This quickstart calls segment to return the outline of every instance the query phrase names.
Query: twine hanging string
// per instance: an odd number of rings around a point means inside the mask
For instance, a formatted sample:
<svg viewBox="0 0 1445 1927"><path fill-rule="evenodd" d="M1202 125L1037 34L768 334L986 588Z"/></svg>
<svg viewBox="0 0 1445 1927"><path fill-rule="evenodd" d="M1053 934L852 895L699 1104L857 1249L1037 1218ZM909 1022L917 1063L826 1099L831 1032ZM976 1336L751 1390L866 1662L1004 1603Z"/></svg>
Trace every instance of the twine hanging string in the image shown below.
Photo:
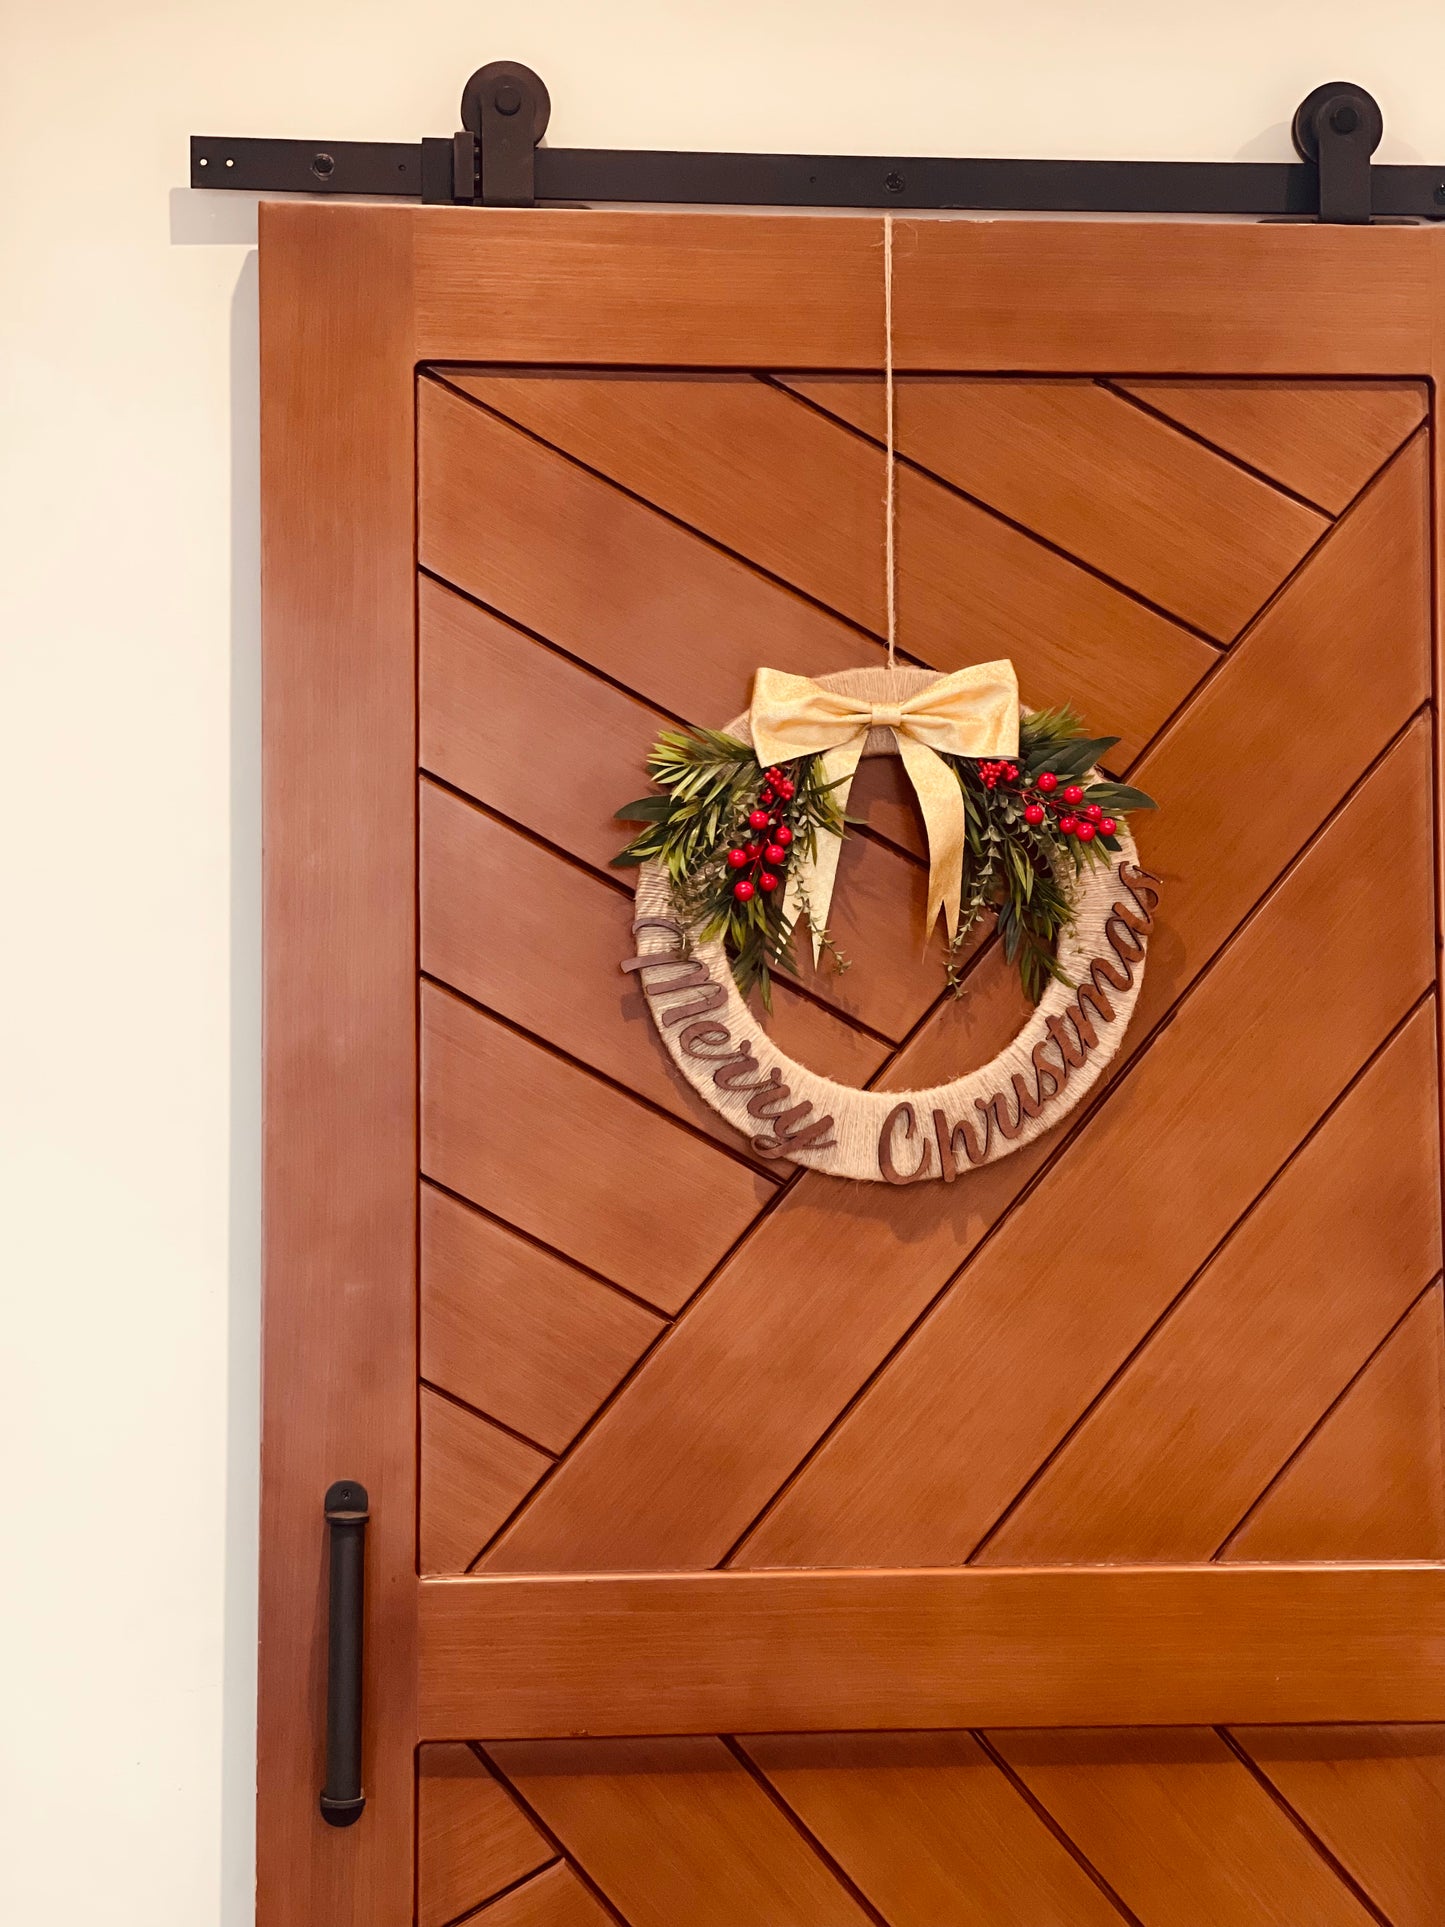
<svg viewBox="0 0 1445 1927"><path fill-rule="evenodd" d="M885 412L886 416L885 543L886 606L887 616L887 666L890 671L895 667L897 623L895 405L893 346L893 216L885 213L884 225Z"/></svg>

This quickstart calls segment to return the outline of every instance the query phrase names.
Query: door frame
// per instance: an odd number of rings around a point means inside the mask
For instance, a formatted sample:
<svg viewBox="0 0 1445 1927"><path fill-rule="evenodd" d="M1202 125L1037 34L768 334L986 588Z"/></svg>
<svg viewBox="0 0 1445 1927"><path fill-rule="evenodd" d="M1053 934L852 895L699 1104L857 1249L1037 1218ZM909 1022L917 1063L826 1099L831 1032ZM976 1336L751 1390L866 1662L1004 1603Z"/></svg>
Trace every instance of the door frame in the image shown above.
<svg viewBox="0 0 1445 1927"><path fill-rule="evenodd" d="M429 362L881 370L883 217L466 209L278 202L261 207L264 968L264 1301L258 1793L258 1919L264 1927L395 1927L413 1908L413 1752L419 1737L419 1609L425 1588L416 1573L418 1036L415 369ZM1445 350L1445 229L1216 222L994 220L920 215L894 219L894 364L900 371L1414 377L1430 381L1434 456L1434 674L1441 688L1444 469L1438 409ZM362 1480L372 1496L367 1556L365 1818L337 1831L319 1817L325 1689L326 1574L322 1495L337 1477ZM1445 1621L1434 1569L1424 1598L1435 1633Z"/></svg>

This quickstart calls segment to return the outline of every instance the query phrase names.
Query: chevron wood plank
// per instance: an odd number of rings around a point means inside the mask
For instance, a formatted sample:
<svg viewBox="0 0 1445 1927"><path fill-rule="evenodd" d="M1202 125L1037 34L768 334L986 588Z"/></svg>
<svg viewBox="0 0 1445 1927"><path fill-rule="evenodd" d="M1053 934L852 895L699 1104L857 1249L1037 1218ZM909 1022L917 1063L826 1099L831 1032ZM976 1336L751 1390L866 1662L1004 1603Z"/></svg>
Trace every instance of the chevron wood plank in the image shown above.
<svg viewBox="0 0 1445 1927"><path fill-rule="evenodd" d="M1209 1565L1169 1566L587 1574L423 1579L419 1587L421 1737L480 1731L494 1740L638 1734L783 1733L1061 1725L1180 1725L1445 1718L1445 1569L1432 1565Z"/></svg>
<svg viewBox="0 0 1445 1927"><path fill-rule="evenodd" d="M1373 1918L1219 1737L1205 1728L1149 1732L996 1732L989 1736L1035 1796L1146 1927L1329 1927L1367 1927Z"/></svg>
<svg viewBox="0 0 1445 1927"><path fill-rule="evenodd" d="M742 1746L794 1812L889 1923L947 1923L947 1927L1118 1927L1118 1912L969 1732L773 1735L745 1739Z"/></svg>
<svg viewBox="0 0 1445 1927"><path fill-rule="evenodd" d="M1123 380L1113 384L1330 513L1339 514L1389 456L1423 420L1427 404L1426 385L1417 381L1244 379L1209 381L1146 378Z"/></svg>
<svg viewBox="0 0 1445 1927"><path fill-rule="evenodd" d="M1121 738L1113 757L1127 764L1217 660L1212 646L933 479L908 467L898 471L898 631L900 648L940 671L1006 655L1015 663L1023 702L1035 708L1071 703L1092 729Z"/></svg>
<svg viewBox="0 0 1445 1927"><path fill-rule="evenodd" d="M421 958L423 970L745 1154L749 1142L692 1092L661 1045L635 975L624 975L620 965L634 953L632 898L445 791L424 782L421 795ZM885 1058L887 1047L780 984L769 1032L823 1073L855 1084L865 1081ZM917 990L920 1010L936 995L936 981ZM760 1166L775 1173L786 1167L759 1159ZM911 873L896 857L884 859Z"/></svg>
<svg viewBox="0 0 1445 1927"><path fill-rule="evenodd" d="M443 584L423 575L418 582L421 766L443 780L597 868L606 869L628 832L614 817L614 807L645 787L645 757L660 733L676 725L676 719L628 694ZM875 834L921 859L924 848L916 801L896 758L866 758L850 793L849 815L864 820ZM539 781L538 756L545 752L546 781Z"/></svg>
<svg viewBox="0 0 1445 1927"><path fill-rule="evenodd" d="M778 1502L737 1556L745 1564L932 1563L966 1559L1193 1273L1434 978L1428 740L1420 732L1401 743L1249 923L1042 1185L1015 1211ZM1382 894L1374 853L1391 850L1392 888Z"/></svg>
<svg viewBox="0 0 1445 1927"><path fill-rule="evenodd" d="M563 850L604 870L628 836L612 812L646 789L645 759L653 743L674 721L434 580L418 581L420 762L423 768Z"/></svg>
<svg viewBox="0 0 1445 1927"><path fill-rule="evenodd" d="M760 663L813 676L884 659L881 646L849 625L435 382L419 383L419 558L422 566L662 709L721 727L747 708L753 674Z"/></svg>
<svg viewBox="0 0 1445 1927"><path fill-rule="evenodd" d="M423 381L419 388L420 558L423 567L666 710L719 727L746 708L753 672L760 663L812 676L883 659L877 643L437 383ZM1155 732L1213 659L1209 646L927 478L910 472L899 477L900 646L942 670L1003 653L1014 657L1027 701L1046 704L1072 695L1088 718L1108 718L1127 756ZM566 540L538 541L538 529L566 530Z"/></svg>
<svg viewBox="0 0 1445 1927"><path fill-rule="evenodd" d="M1035 533L1223 642L1233 638L1329 525L1325 518L1091 380L904 378L897 390L897 445L904 455Z"/></svg>
<svg viewBox="0 0 1445 1927"><path fill-rule="evenodd" d="M886 628L881 473L877 452L751 374L733 374L447 368L439 371L446 381L613 481L877 634Z"/></svg>
<svg viewBox="0 0 1445 1927"><path fill-rule="evenodd" d="M587 1439L487 1556L498 1569L714 1564L723 1558L876 1366L1026 1182L1033 1161L1023 1152L975 1175L958 1204L944 1185L911 1186L904 1202L876 1187L840 1192L825 1179L806 1177L733 1259ZM1397 812L1411 828L1400 844L1416 897L1392 893L1357 914L1389 918L1404 947L1379 959L1395 985L1385 1017L1365 1013L1383 981L1347 926L1326 928L1316 960L1331 1010L1356 981L1374 992L1344 1017L1337 1039L1353 1031L1354 1061L1334 1060L1343 1080L1413 1002L1428 981L1428 731L1410 735L1334 826L1331 854L1307 859L1190 1024L1198 1076L1229 1037L1247 1076L1266 1080L1270 1066L1233 1014L1263 996L1275 1003L1258 1021L1308 1027L1303 1004L1292 995L1300 929L1333 914L1332 892L1314 886L1327 873L1346 896L1368 897L1376 875L1363 838L1401 839ZM881 1458L860 1431L823 1503L816 1480L841 1448L836 1437L739 1555L747 1563L807 1561L853 1529L902 1536L911 1548L933 1525L898 1515L887 1492L888 1453L896 1451L917 1476L972 1482L972 1464L948 1472L948 1425L979 1408L933 1383L927 1404L947 1404L950 1415L934 1446L925 1423L911 1444L908 1394L895 1409ZM1158 976L1165 981L1154 1013L1168 1006L1168 980L1188 985L1205 960L1188 942L1195 906L1183 891L1174 897L1162 971L1156 943L1144 996ZM919 1557L965 1556L1017 1488L988 1489L993 1511L979 1513L980 1486L972 1499L950 1495L957 1519ZM902 1090L928 1081L936 1062L922 1045L905 1052L885 1081ZM1130 1112L1142 1116L1152 1094L1177 1077L1177 1037ZM1190 1122L1171 1095L1162 1105L1173 1126L1147 1132L1159 1143L1187 1140ZM1117 1360L1098 1360L1096 1331L1074 1352L1072 1331L1055 1357L1094 1357L1103 1376ZM1160 1311L1188 1273L1152 1281ZM1219 1197L1206 1197L1197 1229L1218 1223ZM974 1303L971 1279L953 1315L967 1324ZM1013 1316L1006 1282L998 1313L1002 1338ZM1057 1169L1084 1152L1094 1173L1091 1130ZM1295 1138L1278 1146L1277 1163L1313 1120L1302 1107ZM1039 1308L1029 1260L1017 1286ZM1163 1209L1182 1232L1170 1178ZM1095 1263L1112 1277L1112 1243L1099 1249ZM1125 1313L1151 1322L1143 1295ZM1055 1176L1048 1195L1079 1198ZM1299 1097L1307 1086L1285 1079L1284 1094ZM1368 864L1351 885L1349 862ZM1221 1150L1232 1140L1219 1115ZM867 1539L849 1538L851 1560ZM1105 1154L1134 1158L1134 1146ZM1263 1148L1251 1132L1238 1141Z"/></svg>
<svg viewBox="0 0 1445 1927"><path fill-rule="evenodd" d="M556 1741L489 1745L488 1755L632 1927L760 1927L867 1927L867 1916L761 1787L716 1737Z"/></svg>
<svg viewBox="0 0 1445 1927"><path fill-rule="evenodd" d="M1440 1266L1440 1236L1436 1012L1430 999L1368 1069L1236 1231L984 1548L980 1558L992 1565L1207 1559ZM1332 1499L1331 1511L1368 1468L1359 1462ZM1429 1540L1385 1556L1431 1556Z"/></svg>
<svg viewBox="0 0 1445 1927"><path fill-rule="evenodd" d="M1359 1884L1393 1927L1436 1927L1445 1914L1445 1860L1438 1848L1445 1831L1445 1727L1426 1725L1342 1727L1235 1728L1233 1737L1265 1776Z"/></svg>
<svg viewBox="0 0 1445 1927"><path fill-rule="evenodd" d="M1445 1559L1445 1451L1442 1447L1442 1409L1445 1375L1441 1293L1438 1286L1423 1297L1349 1387L1226 1544L1222 1556L1230 1560Z"/></svg>
<svg viewBox="0 0 1445 1927"><path fill-rule="evenodd" d="M615 1917L607 1912L566 1864L550 1866L489 1905L477 1917L480 1927L615 1927Z"/></svg>
<svg viewBox="0 0 1445 1927"><path fill-rule="evenodd" d="M585 1535L603 1565L625 1544L628 1563L712 1563L721 1558L894 1343L1058 1146L1051 1137L973 1175L967 1188L918 1185L897 1198L806 1177L726 1270L532 1512L515 1522L518 1559L567 1566ZM1159 814L1141 824L1144 862L1164 875L1169 892L1136 1016L1119 1058L1124 1064L1219 950L1236 924L1428 692L1425 510L1427 475L1420 450L1409 449L1348 516L1142 766L1137 777L1161 802ZM1292 689L1312 715L1307 780L1280 783L1267 810L1236 811L1223 802L1215 772L1239 752L1267 764L1294 735ZM925 1086L982 1057L952 1031L961 1007L951 1005L919 1033L884 1080L891 1089ZM768 1395L764 1359L791 1389L787 1400ZM1412 754L1422 759L1413 781L1423 783L1428 734L1421 728ZM511 1562L511 1533L488 1558ZM778 1276L792 1280L785 1301L775 1289Z"/></svg>
<svg viewBox="0 0 1445 1927"><path fill-rule="evenodd" d="M549 1457L423 1386L420 1397L420 1562L424 1573L460 1573L552 1463Z"/></svg>
<svg viewBox="0 0 1445 1927"><path fill-rule="evenodd" d="M664 1326L661 1318L458 1201L424 1184L421 1193L421 1371L423 1378L556 1453L564 1448ZM473 1543L473 1553L489 1532Z"/></svg>
<svg viewBox="0 0 1445 1927"><path fill-rule="evenodd" d="M417 1757L419 1880L418 1927L442 1927L556 1857L554 1849L468 1745L434 1744L420 1747Z"/></svg>
<svg viewBox="0 0 1445 1927"><path fill-rule="evenodd" d="M422 990L422 1172L666 1311L675 1311L774 1193L771 1180L428 983ZM665 1243L655 1235L658 1223L669 1225Z"/></svg>

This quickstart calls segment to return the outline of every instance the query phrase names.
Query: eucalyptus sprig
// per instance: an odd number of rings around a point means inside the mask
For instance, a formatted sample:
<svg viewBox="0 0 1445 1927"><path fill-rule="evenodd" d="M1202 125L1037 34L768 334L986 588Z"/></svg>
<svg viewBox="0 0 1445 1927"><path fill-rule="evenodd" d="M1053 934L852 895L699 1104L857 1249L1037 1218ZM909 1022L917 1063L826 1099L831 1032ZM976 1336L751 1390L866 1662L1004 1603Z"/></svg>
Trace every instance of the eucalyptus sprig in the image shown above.
<svg viewBox="0 0 1445 1927"><path fill-rule="evenodd" d="M765 1007L771 1008L771 972L798 973L793 948L796 920L785 910L787 872L799 859L814 860L819 834L843 835L845 822L820 758L807 758L764 771L750 747L733 736L700 728L665 731L648 756L647 771L664 793L641 798L616 812L617 819L645 826L612 862L620 868L657 860L666 869L682 922L707 942L721 936L743 995L757 987ZM824 928L814 933L841 971L849 962ZM781 859L769 862L763 851L779 849Z"/></svg>
<svg viewBox="0 0 1445 1927"><path fill-rule="evenodd" d="M809 914L806 894L785 889L790 869L815 858L821 834L845 835L846 822L820 757L763 769L749 745L730 735L697 727L664 731L647 758L647 770L659 790L616 811L618 820L643 826L613 862L621 868L655 860L665 868L682 923L706 942L721 937L744 996L756 987L769 1008L773 970L797 975L790 896ZM1120 851L1118 829L1125 812L1155 807L1148 795L1107 778L1089 777L1119 738L1090 738L1067 706L1024 716L1016 762L945 756L960 786L965 812L964 876L959 928L949 947L945 978L957 995L964 989L964 946L986 916L993 915L1004 952L1031 1002L1038 1003L1051 979L1067 981L1058 959L1059 938L1072 920L1077 881L1087 866ZM813 932L840 971L849 964L826 929Z"/></svg>

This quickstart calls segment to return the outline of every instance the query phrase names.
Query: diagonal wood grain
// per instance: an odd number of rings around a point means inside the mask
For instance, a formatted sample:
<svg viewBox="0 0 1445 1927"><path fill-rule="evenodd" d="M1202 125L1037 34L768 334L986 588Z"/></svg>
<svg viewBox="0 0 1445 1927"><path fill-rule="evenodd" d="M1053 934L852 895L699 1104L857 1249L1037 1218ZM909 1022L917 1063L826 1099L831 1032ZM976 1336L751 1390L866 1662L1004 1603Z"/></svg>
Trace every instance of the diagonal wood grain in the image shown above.
<svg viewBox="0 0 1445 1927"><path fill-rule="evenodd" d="M868 1918L808 1843L719 1739L701 1738L526 1742L490 1745L487 1753L582 1869L634 1927L852 1927L865 1927Z"/></svg>
<svg viewBox="0 0 1445 1927"><path fill-rule="evenodd" d="M1325 518L1093 381L1074 379L904 377L897 387L897 446L903 455L1220 641L1232 639L1328 525ZM790 387L862 427L869 426L872 383L821 377L790 380Z"/></svg>
<svg viewBox="0 0 1445 1927"><path fill-rule="evenodd" d="M962 1262L980 1231L942 1185L912 1187L905 1217L896 1198L805 1177L717 1279L487 1559L505 1569L712 1564L721 1559L879 1358ZM1229 970L1216 974L1192 1021L1175 1020L1159 1063L1123 1113L1137 1122L1099 1148L1092 1130L1065 1159L1046 1194L1080 1211L1099 1209L1100 1160L1130 1183L1141 1214L1159 1208L1171 1219L1172 1270L1151 1270L1146 1297L1116 1308L1139 1335L1184 1279L1312 1122L1322 1066L1337 1090L1429 981L1431 931L1414 904L1428 901L1427 735L1419 729L1369 784L1242 940ZM958 1517L939 1524L930 1503L923 1562L968 1551L1017 1486L974 1487L970 1457L949 1468L953 1425L970 1415L987 1430L984 1403L958 1398L959 1367L950 1364L943 1378L902 1397L882 1447L859 1433L824 1501L810 1469L743 1554L748 1563L808 1561L819 1547L847 1538L850 1559L878 1540L915 1545L923 1521L898 1515L887 1454L897 1450L911 1477L968 1484L972 1496L948 1493ZM1311 1077L1285 1079L1271 1134L1230 1134L1224 1092L1237 1064L1242 1102L1272 1071L1248 1030L1277 1037L1278 1062L1315 1034L1293 989L1305 928L1318 944L1311 978L1330 1017ZM1219 1151L1192 1234L1171 1175L1167 1205L1151 1204L1153 1160L1192 1129L1177 1096L1193 1082L1216 1107L1209 1124ZM997 1335L1005 1343L1022 1295L1040 1318L1049 1300L1030 1289L1038 1268L1014 1237L1011 1280L996 1270ZM1089 1313L1081 1306L1054 1362L1107 1372L1122 1354L1096 1329L1074 1339ZM1411 887L1374 902L1373 869L1354 874L1371 837L1389 835ZM1337 918L1367 914L1377 928L1387 919L1393 945L1366 957ZM1104 1291L1114 1268L1106 1246L1092 1256ZM965 1329L975 1302L972 1282L956 1299ZM910 1425L908 1398L927 1391L926 1414ZM1027 1428L1037 1407L1012 1400L1015 1423ZM1038 1326L1019 1323L1021 1348L1041 1342ZM896 1071L903 1088L919 1081L908 1059ZM1060 1190L1061 1179L1082 1152L1081 1176ZM1174 1120L1161 1135L1152 1105Z"/></svg>
<svg viewBox="0 0 1445 1927"><path fill-rule="evenodd" d="M746 709L753 675L761 663L812 676L883 660L880 645L848 625L435 382L419 383L419 561L426 568L665 710L719 727Z"/></svg>
<svg viewBox="0 0 1445 1927"><path fill-rule="evenodd" d="M557 1864L545 1869L487 1906L476 1918L480 1927L615 1927L614 1916L608 1913L566 1864Z"/></svg>
<svg viewBox="0 0 1445 1927"><path fill-rule="evenodd" d="M786 1802L888 1922L953 1927L1119 1927L1119 1913L968 1732L764 1736L743 1740L743 1748Z"/></svg>
<svg viewBox="0 0 1445 1927"><path fill-rule="evenodd" d="M635 952L632 898L451 794L424 782L421 791L421 957L423 970L747 1156L750 1142L701 1101L676 1070L659 1037L636 977L623 974L621 963ZM879 1067L888 1048L780 983L769 1030L783 1049L830 1077L861 1084ZM786 1166L756 1160L774 1174Z"/></svg>
<svg viewBox="0 0 1445 1927"><path fill-rule="evenodd" d="M1056 1821L1147 1927L1319 1927L1367 1927L1371 1917L1221 1739L1206 1728L1155 1731L995 1732L988 1737Z"/></svg>
<svg viewBox="0 0 1445 1927"><path fill-rule="evenodd" d="M555 1857L551 1845L466 1744L433 1744L420 1747L417 1758L418 1809L419 1927L442 1927Z"/></svg>
<svg viewBox="0 0 1445 1927"><path fill-rule="evenodd" d="M425 769L614 880L633 874L607 867L632 833L612 813L648 788L644 761L657 736L675 723L442 586L424 579L421 588L422 761ZM917 939L927 892L922 870L873 839L850 837L841 855L837 930L859 966L843 976L802 959L804 980L818 998L885 1032L901 1035L937 994L944 966L938 940L924 957ZM895 758L868 759L850 802L850 815L865 819L908 850L919 842L915 805L901 794Z"/></svg>
<svg viewBox="0 0 1445 1927"><path fill-rule="evenodd" d="M461 1573L552 1463L546 1455L424 1386L420 1395L420 1488L419 1549L423 1573Z"/></svg>
<svg viewBox="0 0 1445 1927"><path fill-rule="evenodd" d="M554 1452L562 1450L661 1330L663 1319L453 1198L423 1184L421 1195L421 1370L423 1378ZM473 1539L472 1553L488 1534Z"/></svg>
<svg viewBox="0 0 1445 1927"><path fill-rule="evenodd" d="M1436 1927L1445 1916L1445 1859L1438 1846L1445 1833L1445 1727L1423 1726L1236 1728L1234 1739L1396 1927Z"/></svg>
<svg viewBox="0 0 1445 1927"><path fill-rule="evenodd" d="M666 1311L676 1310L775 1191L772 1182L722 1152L429 983L422 986L422 1172ZM669 1226L665 1244L655 1234L659 1222Z"/></svg>
<svg viewBox="0 0 1445 1927"><path fill-rule="evenodd" d="M1117 381L1115 386L1328 511L1337 515L1423 418L1427 404L1426 386L1419 381L1321 380L1276 381L1255 379L1205 381L1148 378Z"/></svg>
<svg viewBox="0 0 1445 1927"><path fill-rule="evenodd" d="M1445 1397L1445 1346L1442 1342L1441 1290L1427 1292L1349 1387L1227 1543L1222 1556L1234 1561L1445 1559L1445 1452L1442 1448L1442 1401ZM1388 1220L1377 1220L1388 1236Z"/></svg>
<svg viewBox="0 0 1445 1927"><path fill-rule="evenodd" d="M735 374L445 368L444 380L598 472L875 633L886 628L881 495L876 457L862 443L753 375Z"/></svg>
<svg viewBox="0 0 1445 1927"><path fill-rule="evenodd" d="M881 660L876 642L437 383L422 381L419 392L420 561L426 568L666 710L719 727L745 709L754 671L760 663L812 675ZM899 478L900 636L902 649L943 670L1002 653L1014 658L1027 701L1045 705L1071 696L1089 719L1108 722L1128 757L1150 737L1214 659L1209 645L930 479L911 471ZM538 541L537 529L566 529L564 542ZM878 497L883 495L882 456L875 450Z"/></svg>
<svg viewBox="0 0 1445 1927"><path fill-rule="evenodd" d="M1274 1184L990 1540L980 1558L993 1565L1206 1559L1439 1267L1441 1234L1434 1000L1421 1008ZM1343 1465L1346 1482L1336 1496L1343 1503L1355 1480Z"/></svg>

